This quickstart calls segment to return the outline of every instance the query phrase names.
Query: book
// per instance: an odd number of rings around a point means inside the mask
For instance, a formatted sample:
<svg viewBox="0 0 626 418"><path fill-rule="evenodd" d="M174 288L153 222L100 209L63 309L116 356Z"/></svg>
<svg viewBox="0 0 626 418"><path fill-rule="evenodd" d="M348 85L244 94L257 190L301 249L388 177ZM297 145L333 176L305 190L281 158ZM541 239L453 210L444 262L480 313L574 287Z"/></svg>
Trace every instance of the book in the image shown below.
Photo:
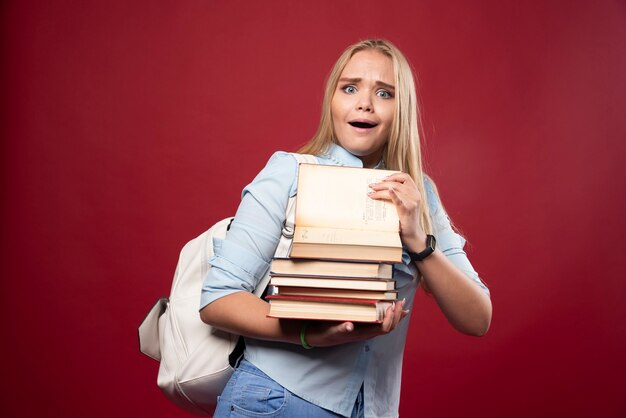
<svg viewBox="0 0 626 418"><path fill-rule="evenodd" d="M393 278L393 268L392 264L360 262L330 261L311 259L274 258L271 263L270 273L274 275L309 276L337 276L361 278L372 278L389 279Z"/></svg>
<svg viewBox="0 0 626 418"><path fill-rule="evenodd" d="M388 262L401 262L402 246L399 233L399 220L395 206L389 201L371 199L368 195L369 185L381 180L397 171L308 164L300 164L298 178L298 193L296 197L295 222L294 235L289 257L346 260L354 260Z"/></svg>
<svg viewBox="0 0 626 418"><path fill-rule="evenodd" d="M287 296L308 296L327 297L340 298L363 299L386 300L396 300L398 296L398 291L377 291L361 290L339 289L317 288L313 288L289 286L281 286L276 288L276 294Z"/></svg>
<svg viewBox="0 0 626 418"><path fill-rule="evenodd" d="M311 297L305 296L291 296L271 295L266 297L270 303L269 317L289 319L330 320L380 323L383 319L385 310L392 305L393 301L383 301L364 299L338 298Z"/></svg>
<svg viewBox="0 0 626 418"><path fill-rule="evenodd" d="M394 291L396 282L393 280L367 279L342 278L334 277L321 277L275 276L271 276L269 284L276 287L285 286L334 289L365 290L390 291Z"/></svg>

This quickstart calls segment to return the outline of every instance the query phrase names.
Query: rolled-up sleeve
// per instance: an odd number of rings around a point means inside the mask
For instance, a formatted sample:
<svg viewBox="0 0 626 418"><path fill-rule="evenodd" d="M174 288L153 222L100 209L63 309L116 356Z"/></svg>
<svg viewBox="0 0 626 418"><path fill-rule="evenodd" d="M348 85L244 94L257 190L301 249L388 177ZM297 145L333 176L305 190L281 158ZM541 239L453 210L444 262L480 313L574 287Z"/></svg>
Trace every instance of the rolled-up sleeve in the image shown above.
<svg viewBox="0 0 626 418"><path fill-rule="evenodd" d="M252 292L266 273L279 241L289 197L295 194L297 162L293 155L283 152L277 152L270 159L265 167L242 192L242 199L229 231L225 239L213 238L214 255L209 261L210 267L203 283L200 305L201 309L215 300L238 291Z"/></svg>
<svg viewBox="0 0 626 418"><path fill-rule="evenodd" d="M432 225L434 234L437 241L437 246L450 261L480 287L485 293L489 295L489 290L479 277L469 260L464 250L466 240L453 229L449 218L443 207L430 179L426 178L425 187Z"/></svg>

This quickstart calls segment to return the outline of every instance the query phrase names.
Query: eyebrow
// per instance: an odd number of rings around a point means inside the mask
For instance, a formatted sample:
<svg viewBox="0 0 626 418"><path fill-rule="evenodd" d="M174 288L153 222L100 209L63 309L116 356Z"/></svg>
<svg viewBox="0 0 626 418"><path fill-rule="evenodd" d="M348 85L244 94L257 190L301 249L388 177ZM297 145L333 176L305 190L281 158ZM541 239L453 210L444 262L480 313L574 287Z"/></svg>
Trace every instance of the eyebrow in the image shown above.
<svg viewBox="0 0 626 418"><path fill-rule="evenodd" d="M340 77L339 82L345 82L357 84L361 82L363 78L341 78ZM394 90L395 92L395 88L394 86L381 81L377 81L374 83L378 86L380 86L390 90Z"/></svg>

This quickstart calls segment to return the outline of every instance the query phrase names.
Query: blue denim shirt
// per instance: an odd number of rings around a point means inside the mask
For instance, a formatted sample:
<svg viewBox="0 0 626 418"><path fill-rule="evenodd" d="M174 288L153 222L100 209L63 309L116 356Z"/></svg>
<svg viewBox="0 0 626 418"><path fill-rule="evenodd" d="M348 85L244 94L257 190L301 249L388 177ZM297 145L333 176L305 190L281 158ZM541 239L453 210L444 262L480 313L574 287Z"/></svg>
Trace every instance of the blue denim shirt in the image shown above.
<svg viewBox="0 0 626 418"><path fill-rule="evenodd" d="M350 415L359 391L363 384L366 417L394 417L398 416L402 359L409 321L407 316L392 333L369 340L330 347L307 350L297 345L246 338L245 358L294 394L324 408L344 416ZM271 157L266 166L243 191L242 200L226 239L214 239L214 257L210 260L211 268L204 281L201 299L201 308L215 300L238 291L252 292L267 271L279 241L288 200L297 193L297 162L290 153L278 152ZM488 293L463 250L465 240L453 231L431 183L427 181L425 186L437 247L460 269ZM411 309L418 284L416 268L405 252L402 263L394 264L394 274L400 299L406 298L406 308ZM361 160L334 143L327 154L318 158L321 164L362 167Z"/></svg>

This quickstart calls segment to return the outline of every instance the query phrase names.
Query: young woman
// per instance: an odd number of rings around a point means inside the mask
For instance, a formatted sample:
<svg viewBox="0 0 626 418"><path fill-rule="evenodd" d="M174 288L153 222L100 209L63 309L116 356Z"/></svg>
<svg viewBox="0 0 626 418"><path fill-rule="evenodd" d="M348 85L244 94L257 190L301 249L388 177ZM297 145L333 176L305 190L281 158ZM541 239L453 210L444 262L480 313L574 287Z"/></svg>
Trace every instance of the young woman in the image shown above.
<svg viewBox="0 0 626 418"><path fill-rule="evenodd" d="M227 238L216 243L210 271L203 288L201 314L203 321L219 328L246 336L245 358L236 370L219 400L215 416L312 417L394 417L398 415L402 356L409 322L407 317L418 283L423 283L453 326L463 333L480 336L488 330L491 318L491 304L488 292L463 252L464 240L453 231L433 184L422 172L418 131L417 102L412 72L405 58L391 43L381 40L368 40L350 46L338 59L327 82L320 125L316 134L299 152L316 155L321 164L391 169L401 171L372 186L369 194L372 199L385 199L393 202L398 212L404 249L403 262L393 265L400 301L387 310L382 324L343 323L316 321L307 325L302 339L304 321L268 319L269 305L251 293L268 268L279 240L289 197L296 195L297 163L292 154L276 152L253 182L244 189L242 200Z"/></svg>

